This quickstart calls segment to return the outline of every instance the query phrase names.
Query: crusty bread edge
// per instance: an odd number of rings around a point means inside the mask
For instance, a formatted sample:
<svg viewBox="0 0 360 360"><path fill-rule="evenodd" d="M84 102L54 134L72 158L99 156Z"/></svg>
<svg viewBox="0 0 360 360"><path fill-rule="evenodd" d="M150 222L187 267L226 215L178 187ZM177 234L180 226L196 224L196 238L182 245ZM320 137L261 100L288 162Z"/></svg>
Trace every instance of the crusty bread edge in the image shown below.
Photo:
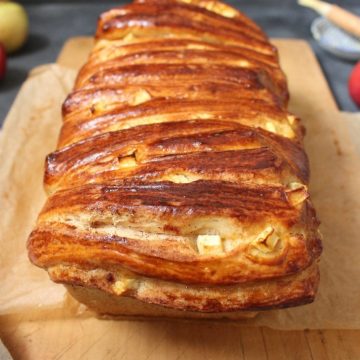
<svg viewBox="0 0 360 360"><path fill-rule="evenodd" d="M89 288L75 285L65 285L68 291L72 297L84 304L90 309L101 315L107 315L121 319L125 318L134 319L142 319L146 318L159 319L165 318L180 319L214 319L218 320L225 319L234 320L254 318L259 312L254 311L246 311L224 312L215 313L195 312L172 309L153 304L149 304L133 298L128 297L111 295L101 290L93 288Z"/></svg>

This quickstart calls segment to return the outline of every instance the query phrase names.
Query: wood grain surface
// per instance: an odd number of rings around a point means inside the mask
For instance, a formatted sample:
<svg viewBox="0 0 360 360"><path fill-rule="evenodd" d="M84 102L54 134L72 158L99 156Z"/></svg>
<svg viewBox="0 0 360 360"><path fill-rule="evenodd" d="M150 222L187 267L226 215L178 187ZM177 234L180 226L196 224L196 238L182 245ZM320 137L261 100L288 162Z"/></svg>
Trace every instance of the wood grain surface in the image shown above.
<svg viewBox="0 0 360 360"><path fill-rule="evenodd" d="M38 321L35 312L33 318L27 314L26 319L21 315L11 315L0 317L0 336L15 359L130 359L143 360L182 359L190 360L205 359L238 359L272 359L276 360L301 359L316 359L353 360L360 359L360 331L321 330L289 331L278 331L265 328L250 328L221 323L203 322L145 321L127 321L101 320L89 317L69 318L59 311L49 312L48 320ZM338 110L328 86L314 55L307 43L299 40L278 40L273 41L279 48L284 70L289 76L291 99L290 109L304 118L309 111ZM59 64L77 69L85 60L92 43L91 38L73 38L66 43L58 59ZM300 67L311 73L312 84L306 84L302 81ZM305 106L300 100L306 93L312 106Z"/></svg>

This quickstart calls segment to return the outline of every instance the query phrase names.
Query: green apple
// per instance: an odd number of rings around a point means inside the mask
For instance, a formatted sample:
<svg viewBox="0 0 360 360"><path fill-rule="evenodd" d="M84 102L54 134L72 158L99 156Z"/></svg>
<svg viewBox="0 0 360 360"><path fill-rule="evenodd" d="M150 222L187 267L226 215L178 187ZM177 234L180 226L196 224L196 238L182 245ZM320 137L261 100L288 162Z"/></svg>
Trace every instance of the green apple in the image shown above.
<svg viewBox="0 0 360 360"><path fill-rule="evenodd" d="M11 53L21 48L21 47L25 42L27 38L29 25L28 17L26 13L24 8L19 4L11 1L0 1L0 41L5 47L7 53Z"/></svg>

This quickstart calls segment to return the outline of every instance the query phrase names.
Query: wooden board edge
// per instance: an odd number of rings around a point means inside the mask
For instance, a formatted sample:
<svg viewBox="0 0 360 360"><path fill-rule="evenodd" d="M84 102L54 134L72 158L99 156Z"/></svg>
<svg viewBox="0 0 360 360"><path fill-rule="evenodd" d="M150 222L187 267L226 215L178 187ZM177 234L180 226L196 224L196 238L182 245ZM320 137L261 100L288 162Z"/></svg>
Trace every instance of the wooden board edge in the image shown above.
<svg viewBox="0 0 360 360"><path fill-rule="evenodd" d="M276 38L272 38L271 41L276 47L286 48L284 47L290 42L296 46L301 54L306 54L306 57L310 57L309 58L315 68L316 71L319 75L316 80L319 84L319 82L323 83L319 85L326 89L326 93L323 93L324 98L331 104L331 108L327 110L332 111L340 112L337 102L333 93L327 80L324 72L309 42L303 39ZM281 63L281 56L280 58L280 65Z"/></svg>
<svg viewBox="0 0 360 360"><path fill-rule="evenodd" d="M58 55L56 62L57 64L74 69L78 69L81 62L85 63L86 60L93 43L94 43L94 38L87 36L81 36L77 37L73 37L68 39L64 44ZM77 56L73 56L75 52Z"/></svg>

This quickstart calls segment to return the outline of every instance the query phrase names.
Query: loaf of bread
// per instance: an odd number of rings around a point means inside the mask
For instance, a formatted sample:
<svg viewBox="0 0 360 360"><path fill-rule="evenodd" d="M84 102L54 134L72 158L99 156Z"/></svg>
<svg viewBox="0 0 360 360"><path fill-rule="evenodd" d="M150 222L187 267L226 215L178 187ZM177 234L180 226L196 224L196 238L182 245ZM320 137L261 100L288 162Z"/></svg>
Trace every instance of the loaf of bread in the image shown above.
<svg viewBox="0 0 360 360"><path fill-rule="evenodd" d="M252 316L256 311L300 305L313 301L319 282L318 261L321 251L321 239L318 229L319 224L308 194L309 168L303 145L304 130L299 119L287 110L288 97L287 82L279 64L277 51L257 25L238 11L217 0L138 0L131 4L107 11L100 16L94 47L87 62L80 71L73 91L63 104L63 123L57 150L46 157L45 186L49 196L28 241L29 257L34 264L47 270L52 280L66 285L75 298L102 314L194 318L238 318Z"/></svg>

